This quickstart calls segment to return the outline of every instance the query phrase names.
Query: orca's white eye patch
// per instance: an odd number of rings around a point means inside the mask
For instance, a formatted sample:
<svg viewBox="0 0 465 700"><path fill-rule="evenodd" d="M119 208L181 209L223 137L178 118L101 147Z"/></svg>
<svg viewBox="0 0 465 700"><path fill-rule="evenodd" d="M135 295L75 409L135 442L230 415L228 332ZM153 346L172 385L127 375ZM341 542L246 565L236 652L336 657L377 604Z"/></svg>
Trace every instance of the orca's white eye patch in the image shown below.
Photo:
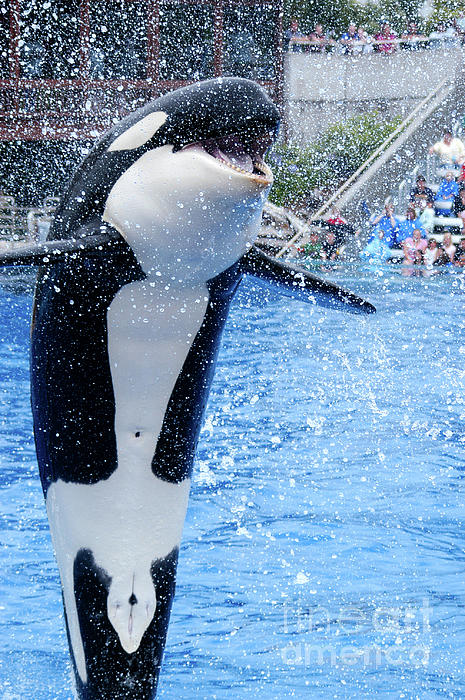
<svg viewBox="0 0 465 700"><path fill-rule="evenodd" d="M167 114L162 111L158 111L149 114L140 120L135 124L117 137L108 148L109 152L124 150L131 150L140 147L152 137L165 122L167 118Z"/></svg>

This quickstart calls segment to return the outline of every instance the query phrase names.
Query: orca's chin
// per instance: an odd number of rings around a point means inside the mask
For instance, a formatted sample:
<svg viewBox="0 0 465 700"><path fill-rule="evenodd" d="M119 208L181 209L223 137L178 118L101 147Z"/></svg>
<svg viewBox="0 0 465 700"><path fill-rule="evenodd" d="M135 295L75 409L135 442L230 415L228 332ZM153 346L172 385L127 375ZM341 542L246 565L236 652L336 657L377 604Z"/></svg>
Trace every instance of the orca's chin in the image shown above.
<svg viewBox="0 0 465 700"><path fill-rule="evenodd" d="M252 141L238 134L233 134L225 137L213 138L198 142L189 144L182 149L183 151L194 150L216 160L220 167L229 169L267 187L273 183L273 175L263 158L273 139L266 135Z"/></svg>

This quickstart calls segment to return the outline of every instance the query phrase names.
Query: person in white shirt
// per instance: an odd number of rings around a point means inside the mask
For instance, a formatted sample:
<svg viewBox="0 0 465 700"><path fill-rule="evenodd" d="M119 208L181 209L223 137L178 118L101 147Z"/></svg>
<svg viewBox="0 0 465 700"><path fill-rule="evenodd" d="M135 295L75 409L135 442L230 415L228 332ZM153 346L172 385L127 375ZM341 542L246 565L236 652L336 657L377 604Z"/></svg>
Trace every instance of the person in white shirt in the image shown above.
<svg viewBox="0 0 465 700"><path fill-rule="evenodd" d="M423 251L423 259L424 263L428 269L432 269L438 258L440 252L436 241L433 237L428 240L427 248Z"/></svg>
<svg viewBox="0 0 465 700"><path fill-rule="evenodd" d="M442 165L461 165L465 160L465 147L463 143L459 138L453 137L451 132L449 130L445 130L442 140L435 143L429 150L430 154L435 153L439 158Z"/></svg>
<svg viewBox="0 0 465 700"><path fill-rule="evenodd" d="M421 212L419 216L419 220L422 225L426 231L429 236L432 233L434 228L434 221L435 215L432 202L425 201L421 203Z"/></svg>

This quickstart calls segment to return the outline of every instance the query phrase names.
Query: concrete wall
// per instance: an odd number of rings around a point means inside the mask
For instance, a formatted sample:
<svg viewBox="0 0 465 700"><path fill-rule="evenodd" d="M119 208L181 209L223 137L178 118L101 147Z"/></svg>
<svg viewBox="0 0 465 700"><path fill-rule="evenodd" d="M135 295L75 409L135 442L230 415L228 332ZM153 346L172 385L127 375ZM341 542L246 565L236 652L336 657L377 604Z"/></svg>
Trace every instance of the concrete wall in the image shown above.
<svg viewBox="0 0 465 700"><path fill-rule="evenodd" d="M285 58L285 126L288 138L301 143L312 141L329 126L353 115L375 109L379 110L382 118L389 118L395 115L406 116L434 87L447 78L453 80L456 71L462 60L462 49L452 47L448 49L425 49L413 52L399 51L392 55L371 54L359 56L349 56L330 54L287 54Z"/></svg>

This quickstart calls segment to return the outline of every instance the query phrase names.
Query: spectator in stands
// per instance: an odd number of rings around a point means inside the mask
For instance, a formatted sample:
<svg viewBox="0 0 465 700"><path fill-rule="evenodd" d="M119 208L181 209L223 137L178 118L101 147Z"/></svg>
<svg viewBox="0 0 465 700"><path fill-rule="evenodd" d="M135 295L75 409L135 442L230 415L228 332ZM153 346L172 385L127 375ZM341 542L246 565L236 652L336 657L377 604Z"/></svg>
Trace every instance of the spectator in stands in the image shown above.
<svg viewBox="0 0 465 700"><path fill-rule="evenodd" d="M355 23L351 22L348 27L347 31L340 36L340 43L343 47L343 54L352 54L355 46L359 38L357 32L357 28Z"/></svg>
<svg viewBox="0 0 465 700"><path fill-rule="evenodd" d="M419 216L418 215L418 220L421 225L426 231L428 235L432 234L434 229L435 217L433 206L432 202L426 202L426 203Z"/></svg>
<svg viewBox="0 0 465 700"><path fill-rule="evenodd" d="M450 232L445 232L443 238L441 246L442 251L447 255L449 262L453 262L456 251L456 246L452 242L452 238Z"/></svg>
<svg viewBox="0 0 465 700"><path fill-rule="evenodd" d="M347 220L344 218L342 216L339 208L335 206L332 206L329 215L327 219L328 223L335 225L347 224Z"/></svg>
<svg viewBox="0 0 465 700"><path fill-rule="evenodd" d="M416 208L423 209L427 202L433 203L435 198L433 191L430 188L426 187L426 178L422 175L418 175L416 181L416 185L411 191L409 201L413 203Z"/></svg>
<svg viewBox="0 0 465 700"><path fill-rule="evenodd" d="M376 42L378 42L375 47L377 52L385 54L391 54L395 51L397 46L396 39L396 35L391 29L389 23L385 22L381 26L381 30L375 37Z"/></svg>
<svg viewBox="0 0 465 700"><path fill-rule="evenodd" d="M439 251L438 247L437 242L434 238L430 238L428 241L427 247L424 251L423 255L423 259L424 263L428 269L432 269L433 265L435 265L437 261L439 255Z"/></svg>
<svg viewBox="0 0 465 700"><path fill-rule="evenodd" d="M422 265L423 263L423 252L421 249L417 249L415 252L414 257L414 265Z"/></svg>
<svg viewBox="0 0 465 700"><path fill-rule="evenodd" d="M315 219L311 222L315 225L320 227L325 231L330 231L334 234L337 247L340 247L348 237L352 237L358 235L358 233L353 225L348 223L346 219L341 214L340 210L334 205L330 210L328 217L325 219Z"/></svg>
<svg viewBox="0 0 465 700"><path fill-rule="evenodd" d="M379 237L380 230L383 232L383 242L390 248L395 244L397 239L398 221L394 215L394 208L391 203L387 203L382 213L375 217L372 217L369 222L372 227L371 235L369 241L370 242Z"/></svg>
<svg viewBox="0 0 465 700"><path fill-rule="evenodd" d="M438 155L441 165L447 170L452 168L456 165L462 164L465 160L465 147L463 143L459 138L453 137L450 130L446 129L444 131L442 140L437 142L429 148L429 153Z"/></svg>
<svg viewBox="0 0 465 700"><path fill-rule="evenodd" d="M405 220L398 223L396 240L397 244L402 245L407 238L412 238L414 230L419 230L422 238L426 239L427 236L426 231L417 217L416 212L412 205L409 205L406 212L406 216Z"/></svg>
<svg viewBox="0 0 465 700"><path fill-rule="evenodd" d="M316 53L325 53L326 47L333 43L334 43L324 32L323 27L321 23L316 23L314 30L310 33L309 38L312 43L310 45L310 51Z"/></svg>
<svg viewBox="0 0 465 700"><path fill-rule="evenodd" d="M438 48L449 47L457 44L458 37L454 27L445 25L444 23L440 22L435 29L429 36L429 47L434 49Z"/></svg>
<svg viewBox="0 0 465 700"><path fill-rule="evenodd" d="M458 267L465 267L465 238L461 238L456 250L454 257L454 264Z"/></svg>
<svg viewBox="0 0 465 700"><path fill-rule="evenodd" d="M357 30L358 40L354 47L353 52L360 54L367 54L373 52L373 39L365 30L361 25Z"/></svg>
<svg viewBox="0 0 465 700"><path fill-rule="evenodd" d="M421 229L415 228L410 236L405 239L402 246L404 255L404 263L409 264L417 264L422 261L422 255L428 244L426 240L422 237Z"/></svg>
<svg viewBox="0 0 465 700"><path fill-rule="evenodd" d="M453 172L449 170L441 181L435 199L435 212L436 216L449 216L453 214L453 209L455 198L459 192L459 186L455 180Z"/></svg>
<svg viewBox="0 0 465 700"><path fill-rule="evenodd" d="M303 45L297 42L294 42L295 39L300 39L304 37L304 35L299 29L299 25L298 20L295 18L291 20L289 29L284 33L284 50L291 51L297 53L302 52Z"/></svg>
<svg viewBox="0 0 465 700"><path fill-rule="evenodd" d="M407 29L402 33L401 37L402 41L401 48L405 50L418 50L421 46L420 42L426 41L426 36L419 33L417 25L415 21L410 21L407 26Z"/></svg>
<svg viewBox="0 0 465 700"><path fill-rule="evenodd" d="M299 250L304 256L309 257L313 259L321 259L322 245L319 239L318 232L314 231L310 231L307 242L303 244L303 245Z"/></svg>
<svg viewBox="0 0 465 700"><path fill-rule="evenodd" d="M329 231L326 233L326 237L322 244L321 256L323 260L328 260L332 261L336 260L339 254L338 245L336 241L336 237L333 231Z"/></svg>
<svg viewBox="0 0 465 700"><path fill-rule="evenodd" d="M446 252L445 252L441 246L439 246L438 251L438 256L436 261L435 264L437 266L449 265L450 261L449 257Z"/></svg>
<svg viewBox="0 0 465 700"><path fill-rule="evenodd" d="M385 243L384 238L385 233L382 228L378 228L376 234L361 252L359 257L367 259L371 262L385 262L391 255L391 248Z"/></svg>

